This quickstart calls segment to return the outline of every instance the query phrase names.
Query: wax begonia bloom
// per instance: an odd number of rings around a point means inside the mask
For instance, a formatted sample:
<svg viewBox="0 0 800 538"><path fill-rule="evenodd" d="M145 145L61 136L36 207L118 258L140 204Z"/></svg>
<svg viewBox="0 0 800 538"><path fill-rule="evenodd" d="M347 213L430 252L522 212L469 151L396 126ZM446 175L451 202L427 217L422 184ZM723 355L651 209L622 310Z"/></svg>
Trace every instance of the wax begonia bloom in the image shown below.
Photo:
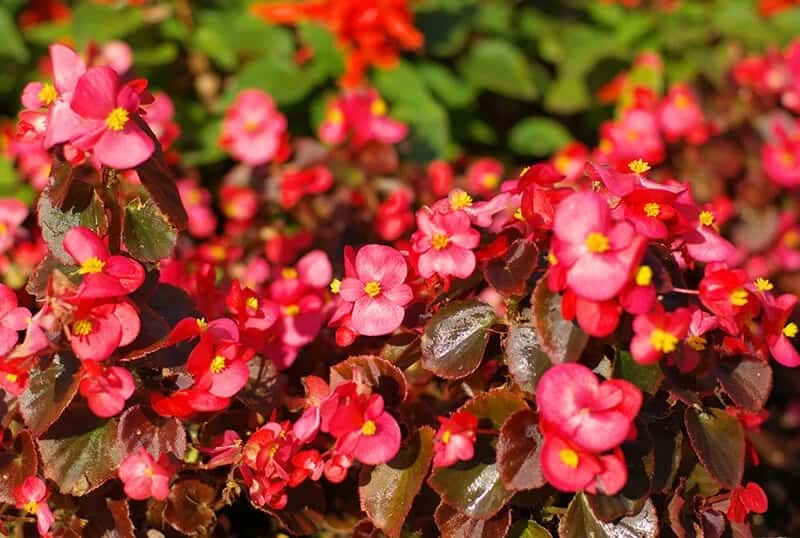
<svg viewBox="0 0 800 538"><path fill-rule="evenodd" d="M642 393L635 385L623 380L613 379L600 382L597 377L588 367L575 363L563 363L548 369L538 382L536 396L541 417L566 439L585 450L597 453L612 449L624 441L631 431L632 423L642 404Z"/></svg>
<svg viewBox="0 0 800 538"><path fill-rule="evenodd" d="M128 257L116 255L111 255L107 247L94 231L84 227L76 227L69 230L64 238L64 249L75 261L79 266L78 273L83 276L81 283L76 293L77 297L83 299L93 299L117 297L127 295L139 288L144 281L145 273L140 263Z"/></svg>
<svg viewBox="0 0 800 538"><path fill-rule="evenodd" d="M14 243L17 230L22 223L27 217L29 212L25 204L18 200L11 198L0 199L0 254L4 253L10 249Z"/></svg>
<svg viewBox="0 0 800 538"><path fill-rule="evenodd" d="M91 150L95 158L104 165L118 169L127 169L135 167L151 157L155 149L154 141L140 126L137 120L139 106L153 99L145 92L146 82L141 80L130 82L122 87L118 73L109 67L95 67L88 70L79 78L69 106L82 118L81 133L71 138L70 142L76 147L85 151Z"/></svg>
<svg viewBox="0 0 800 538"><path fill-rule="evenodd" d="M502 180L503 171L503 167L501 163L495 159L489 158L484 158L476 161L469 166L467 170L468 191L488 197L495 194Z"/></svg>
<svg viewBox="0 0 800 538"><path fill-rule="evenodd" d="M626 167L628 163L636 159L641 158L650 163L659 163L664 160L665 151L664 142L659 132L657 120L653 112L640 108L628 109L619 121L606 123L601 129L600 153L606 157L612 164L619 168Z"/></svg>
<svg viewBox="0 0 800 538"><path fill-rule="evenodd" d="M582 298L569 289L564 292L562 299L562 316L567 320L576 320L578 324L587 334L599 338L603 338L613 333L618 326L622 312L620 305L615 300L601 301L594 301Z"/></svg>
<svg viewBox="0 0 800 538"><path fill-rule="evenodd" d="M211 201L211 195L207 190L199 186L194 181L186 179L177 182L178 189L181 200L188 216L188 227L189 233L198 238L206 238L212 235L217 225L217 219L210 207Z"/></svg>
<svg viewBox="0 0 800 538"><path fill-rule="evenodd" d="M391 460L398 452L401 440L401 434L399 426L394 418L384 410L383 398L379 395L374 394L362 405L355 403L340 407L332 418L329 432L337 438L336 449L342 453L351 455L357 460L367 465L377 465Z"/></svg>
<svg viewBox="0 0 800 538"><path fill-rule="evenodd" d="M622 290L644 253L647 241L635 232L632 225L626 222L613 222L608 204L601 195L591 192L577 192L564 199L558 206L555 216L553 250L557 261L566 267L566 284L579 295L589 300L602 301L612 299Z"/></svg>
<svg viewBox="0 0 800 538"><path fill-rule="evenodd" d="M419 254L417 265L419 274L424 278L429 278L435 274L465 278L473 272L476 264L475 253L471 250L477 247L480 241L480 233L472 228L469 216L462 211L441 212L424 208L418 211L416 217L418 230L412 237L412 248Z"/></svg>
<svg viewBox="0 0 800 538"><path fill-rule="evenodd" d="M662 355L672 353L678 349L678 344L687 334L691 316L691 312L685 308L680 308L672 312L666 312L659 303L652 312L638 315L634 320L633 327L635 334L630 345L632 358L638 363L646 365L658 362Z"/></svg>
<svg viewBox="0 0 800 538"><path fill-rule="evenodd" d="M753 482L749 482L744 486L738 486L731 491L730 500L730 504L727 513L728 519L733 522L740 523L744 522L748 514L752 512L762 514L766 512L768 508L768 499L762 488L757 484Z"/></svg>
<svg viewBox="0 0 800 538"><path fill-rule="evenodd" d="M253 351L248 348L242 349L240 345L229 343L215 345L208 339L201 339L190 354L187 363L187 370L196 378L205 378L211 381L208 392L214 396L225 398L230 398L240 391L247 383L249 376L248 360L252 357Z"/></svg>
<svg viewBox="0 0 800 538"><path fill-rule="evenodd" d="M355 256L354 267L354 276L345 278L341 283L340 296L343 301L353 303L351 318L352 328L360 334L367 336L374 336L392 333L401 325L405 314L405 306L413 300L412 289L404 283L407 275L406 261L398 251L390 247L372 244L360 248Z"/></svg>
<svg viewBox="0 0 800 538"><path fill-rule="evenodd" d="M25 361L0 360L0 386L9 394L13 396L18 396L24 392L28 385L30 375L27 367L22 364Z"/></svg>
<svg viewBox="0 0 800 538"><path fill-rule="evenodd" d="M18 340L18 332L26 329L31 319L31 312L26 308L17 306L18 302L16 293L7 286L0 284L0 357L7 356L17 344Z"/></svg>
<svg viewBox="0 0 800 538"><path fill-rule="evenodd" d="M165 501L169 493L169 484L172 472L160 461L158 462L141 446L138 451L128 455L122 462L119 469L119 476L123 483L125 494L133 500L145 500L151 497L161 501Z"/></svg>
<svg viewBox="0 0 800 538"><path fill-rule="evenodd" d="M226 112L222 130L221 144L234 158L250 166L256 166L272 161L279 153L287 128L287 119L277 109L272 98L261 90L248 89L243 91L237 96L236 100Z"/></svg>
<svg viewBox="0 0 800 538"><path fill-rule="evenodd" d="M790 188L800 185L800 122L788 127L776 120L772 126L774 139L762 145L761 156L762 164L767 177L778 185Z"/></svg>
<svg viewBox="0 0 800 538"><path fill-rule="evenodd" d="M659 124L668 141L673 142L685 136L690 143L696 144L704 142L707 137L707 129L705 129L703 112L689 88L684 84L675 84L670 89L667 95L660 104L658 112Z"/></svg>
<svg viewBox="0 0 800 538"><path fill-rule="evenodd" d="M47 502L49 495L44 481L35 476L27 476L23 482L14 489L13 494L16 507L36 517L38 533L42 536L47 536L52 525L55 519Z"/></svg>
<svg viewBox="0 0 800 538"><path fill-rule="evenodd" d="M317 291L311 288L298 278L281 278L272 282L269 289L269 297L278 305L280 314L277 322L276 329L281 341L286 345L296 348L310 343L317 335L322 326L323 320L322 310L323 302Z"/></svg>
<svg viewBox="0 0 800 538"><path fill-rule="evenodd" d="M70 344L75 355L82 360L91 360L98 361L106 359L118 348L131 343L139 334L141 323L138 313L133 305L127 301L105 301L101 302L83 301L78 304L73 316L73 320L69 327Z"/></svg>
<svg viewBox="0 0 800 538"><path fill-rule="evenodd" d="M798 335L798 327L796 323L788 321L798 302L798 297L793 294L783 294L775 298L769 296L764 305L764 328L768 346L773 358L781 364L788 367L795 367L800 366L800 355L792 342Z"/></svg>
<svg viewBox="0 0 800 538"><path fill-rule="evenodd" d="M444 467L452 465L458 461L470 461L474 455L474 446L477 436L478 418L470 412L458 411L450 417L437 417L440 424L435 436L433 466Z"/></svg>
<svg viewBox="0 0 800 538"><path fill-rule="evenodd" d="M334 180L333 175L327 167L320 165L298 171L285 171L281 177L280 190L281 188L280 203L283 208L290 209L306 195L324 193L332 187Z"/></svg>
<svg viewBox="0 0 800 538"><path fill-rule="evenodd" d="M229 318L219 318L209 322L204 318L199 318L187 317L178 322L167 337L167 341L168 345L197 337L208 337L213 343L224 342L238 342L240 338L239 329L235 321Z"/></svg>
<svg viewBox="0 0 800 538"><path fill-rule="evenodd" d="M395 144L406 137L408 130L404 124L387 116L387 105L373 88L355 90L348 90L339 98L328 105L327 111L319 130L320 140L330 144L341 144L347 137L349 133L352 137L351 146L358 148L372 141L376 141L386 144Z"/></svg>
<svg viewBox="0 0 800 538"><path fill-rule="evenodd" d="M90 368L79 384L79 393L87 399L89 407L96 416L106 418L117 415L124 409L126 400L131 397L135 390L135 385L133 377L129 371L124 368L115 366L104 369L91 366L97 363L87 361L86 365Z"/></svg>
<svg viewBox="0 0 800 538"><path fill-rule="evenodd" d="M749 280L745 272L741 270L734 270L715 265L707 265L704 277L699 284L699 297L703 305L717 316L720 326L731 335L738 335L741 329L741 325L754 317L759 309L759 302L752 292L747 289Z"/></svg>
<svg viewBox="0 0 800 538"><path fill-rule="evenodd" d="M622 489L627 481L627 469L622 451L617 447L611 454L598 455L575 446L556 433L545 433L541 455L541 466L544 478L556 489L567 492L575 492L584 490L590 493L599 492L606 495L614 495Z"/></svg>

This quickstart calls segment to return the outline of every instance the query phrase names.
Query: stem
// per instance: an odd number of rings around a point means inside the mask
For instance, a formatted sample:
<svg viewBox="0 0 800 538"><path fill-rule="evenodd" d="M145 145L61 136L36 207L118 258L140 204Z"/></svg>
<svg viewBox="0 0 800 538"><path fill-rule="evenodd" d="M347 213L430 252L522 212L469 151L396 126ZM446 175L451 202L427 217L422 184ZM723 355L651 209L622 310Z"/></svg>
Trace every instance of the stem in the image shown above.
<svg viewBox="0 0 800 538"><path fill-rule="evenodd" d="M103 201L110 213L108 233L109 241L109 250L113 253L119 253L121 249L122 239L122 231L124 214L120 205L119 188L119 183L116 171L110 168L103 167L102 174L104 184L102 188L101 194Z"/></svg>
<svg viewBox="0 0 800 538"><path fill-rule="evenodd" d="M677 293L681 293L689 295L699 295L699 291L697 290L692 290L690 289L673 287L670 291Z"/></svg>

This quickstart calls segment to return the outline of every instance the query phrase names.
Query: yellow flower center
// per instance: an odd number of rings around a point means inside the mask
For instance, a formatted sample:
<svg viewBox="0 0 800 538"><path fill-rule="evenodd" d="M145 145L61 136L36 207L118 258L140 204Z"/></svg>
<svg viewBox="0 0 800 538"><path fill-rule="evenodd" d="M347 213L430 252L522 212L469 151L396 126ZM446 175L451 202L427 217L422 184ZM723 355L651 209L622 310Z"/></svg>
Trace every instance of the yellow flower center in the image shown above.
<svg viewBox="0 0 800 538"><path fill-rule="evenodd" d="M585 242L586 246L591 252L596 253L603 253L609 250L609 241L608 237L603 234L599 232L591 232L586 238Z"/></svg>
<svg viewBox="0 0 800 538"><path fill-rule="evenodd" d="M699 215L699 222L703 225L709 227L713 225L715 221L715 217L710 211L704 210Z"/></svg>
<svg viewBox="0 0 800 538"><path fill-rule="evenodd" d="M32 500L27 502L24 506L24 510L30 514L36 514L38 511L38 505L37 501Z"/></svg>
<svg viewBox="0 0 800 538"><path fill-rule="evenodd" d="M18 375L17 375L13 373L7 373L5 377L8 382L15 383L18 379Z"/></svg>
<svg viewBox="0 0 800 538"><path fill-rule="evenodd" d="M445 430L442 435L441 440L444 444L450 443L449 442L451 437L451 431L449 430Z"/></svg>
<svg viewBox="0 0 800 538"><path fill-rule="evenodd" d="M4 235L8 230L7 226L3 223L0 223L0 235Z"/></svg>
<svg viewBox="0 0 800 538"><path fill-rule="evenodd" d="M361 433L366 436L371 436L375 435L377 430L375 422L371 420L367 420L361 427Z"/></svg>
<svg viewBox="0 0 800 538"><path fill-rule="evenodd" d="M246 131L250 133L253 133L257 131L260 125L261 124L257 121L251 120L247 120L244 126Z"/></svg>
<svg viewBox="0 0 800 538"><path fill-rule="evenodd" d="M644 211L647 216L652 218L659 217L661 209L659 204L654 202L649 202L644 205Z"/></svg>
<svg viewBox="0 0 800 538"><path fill-rule="evenodd" d="M599 149L601 153L606 154L610 153L614 148L613 142L606 138L602 138L599 143Z"/></svg>
<svg viewBox="0 0 800 538"><path fill-rule="evenodd" d="M294 316L300 313L300 307L296 304L293 304L285 306L283 310L285 315L290 316Z"/></svg>
<svg viewBox="0 0 800 538"><path fill-rule="evenodd" d="M289 267L282 269L281 273L283 278L286 279L296 279L298 276L297 270L293 268Z"/></svg>
<svg viewBox="0 0 800 538"><path fill-rule="evenodd" d="M40 90L37 95L39 99L45 106L49 106L51 104L56 100L57 96L57 92L54 86L49 83L45 83Z"/></svg>
<svg viewBox="0 0 800 538"><path fill-rule="evenodd" d="M202 332L204 332L207 328L208 324L205 318L200 317L202 318L196 318L195 321L198 329Z"/></svg>
<svg viewBox="0 0 800 538"><path fill-rule="evenodd" d="M327 110L326 116L326 121L334 124L339 125L344 122L344 115L341 109L337 107L332 107Z"/></svg>
<svg viewBox="0 0 800 538"><path fill-rule="evenodd" d="M800 234L795 230L789 230L783 237L783 241L784 245L791 249L796 249L800 244Z"/></svg>
<svg viewBox="0 0 800 538"><path fill-rule="evenodd" d="M732 305L742 307L740 306L745 306L748 302L747 291L742 288L738 288L731 293L730 297L730 301Z"/></svg>
<svg viewBox="0 0 800 538"><path fill-rule="evenodd" d="M372 115L377 116L381 116L385 115L387 111L387 107L385 102L382 99L378 98L373 100L371 104L370 111Z"/></svg>
<svg viewBox="0 0 800 538"><path fill-rule="evenodd" d="M650 170L651 166L647 162L642 159L637 159L628 163L628 166L631 171L636 174L641 174L646 172ZM631 132L629 131L629 137Z"/></svg>
<svg viewBox="0 0 800 538"><path fill-rule="evenodd" d="M524 222L525 218L521 208L517 208L514 213L513 215L514 219Z"/></svg>
<svg viewBox="0 0 800 538"><path fill-rule="evenodd" d="M664 353L670 353L675 350L678 339L670 332L659 329L655 329L651 332L650 339L651 344L655 350Z"/></svg>
<svg viewBox="0 0 800 538"><path fill-rule="evenodd" d="M797 336L799 328L797 324L793 322L790 322L783 328L782 332L785 336L789 338L793 338Z"/></svg>
<svg viewBox="0 0 800 538"><path fill-rule="evenodd" d="M209 369L214 374L218 374L224 371L226 367L226 358L220 355L216 355L213 359L210 364Z"/></svg>
<svg viewBox="0 0 800 538"><path fill-rule="evenodd" d="M371 281L364 285L363 289L366 294L373 298L380 294L381 290L380 282L375 281Z"/></svg>
<svg viewBox="0 0 800 538"><path fill-rule="evenodd" d="M199 204L202 200L202 196L200 192L196 189L191 189L187 194L187 200L190 205L195 205Z"/></svg>
<svg viewBox="0 0 800 538"><path fill-rule="evenodd" d="M687 339L687 343L690 347L696 351L702 351L706 349L707 341L704 337L697 335L690 335Z"/></svg>
<svg viewBox="0 0 800 538"><path fill-rule="evenodd" d="M108 128L113 131L122 131L129 119L129 115L128 111L121 107L117 107L110 112L105 121Z"/></svg>
<svg viewBox="0 0 800 538"><path fill-rule="evenodd" d="M491 173L485 173L482 179L482 185L488 189L494 189L498 186L499 182L499 178L497 174Z"/></svg>
<svg viewBox="0 0 800 538"><path fill-rule="evenodd" d="M459 191L452 196L450 200L450 205L453 210L457 210L461 209L465 207L470 207L473 203L473 199L468 193L463 191Z"/></svg>
<svg viewBox="0 0 800 538"><path fill-rule="evenodd" d="M758 290L762 292L771 291L775 286L767 279L759 277L755 280L755 285Z"/></svg>
<svg viewBox="0 0 800 538"><path fill-rule="evenodd" d="M219 261L223 261L226 257L226 253L225 248L220 245L215 245L209 248L209 252L213 259Z"/></svg>
<svg viewBox="0 0 800 538"><path fill-rule="evenodd" d="M633 142L638 140L639 138L639 134L637 131L630 129L632 130L627 130L625 136L627 140Z"/></svg>
<svg viewBox="0 0 800 538"><path fill-rule="evenodd" d="M72 334L79 336L87 336L92 333L93 329L93 325L91 321L87 319L82 319L74 322L72 326Z"/></svg>
<svg viewBox="0 0 800 538"><path fill-rule="evenodd" d="M653 272L650 266L646 265L641 265L637 270L635 277L635 281L638 286L648 286L652 283Z"/></svg>
<svg viewBox="0 0 800 538"><path fill-rule="evenodd" d="M81 265L78 272L82 275L98 273L102 271L105 265L105 262L96 257L90 257L85 260Z"/></svg>
<svg viewBox="0 0 800 538"><path fill-rule="evenodd" d="M339 294L341 289L341 282L338 278L334 278L330 283L330 291L335 294Z"/></svg>
<svg viewBox="0 0 800 538"><path fill-rule="evenodd" d="M432 244L434 249L438 251L443 249L447 247L449 242L448 236L444 234L435 234L432 239Z"/></svg>
<svg viewBox="0 0 800 538"><path fill-rule="evenodd" d="M675 97L674 102L675 106L680 109L684 109L688 107L689 105L689 100L684 94L680 94Z"/></svg>
<svg viewBox="0 0 800 538"><path fill-rule="evenodd" d="M552 251L549 251L547 255L547 259L549 264L552 266L558 265L558 261L556 257Z"/></svg>
<svg viewBox="0 0 800 538"><path fill-rule="evenodd" d="M145 468L144 473L146 476L151 477L154 475L154 472L152 468L148 466L148 467Z"/></svg>
<svg viewBox="0 0 800 538"><path fill-rule="evenodd" d="M562 154L557 156L554 162L554 166L558 172L563 174L566 173L571 163L571 159L566 155Z"/></svg>
<svg viewBox="0 0 800 538"><path fill-rule="evenodd" d="M568 448L564 448L559 451L559 456L562 462L569 467L573 468L577 468L579 461L579 457L577 452L573 450Z"/></svg>
<svg viewBox="0 0 800 538"><path fill-rule="evenodd" d="M253 296L250 296L246 301L246 306L253 310L257 310L259 307L259 301L257 297Z"/></svg>
<svg viewBox="0 0 800 538"><path fill-rule="evenodd" d="M781 164L785 167L791 167L795 165L795 158L793 154L789 152L781 152L780 158Z"/></svg>

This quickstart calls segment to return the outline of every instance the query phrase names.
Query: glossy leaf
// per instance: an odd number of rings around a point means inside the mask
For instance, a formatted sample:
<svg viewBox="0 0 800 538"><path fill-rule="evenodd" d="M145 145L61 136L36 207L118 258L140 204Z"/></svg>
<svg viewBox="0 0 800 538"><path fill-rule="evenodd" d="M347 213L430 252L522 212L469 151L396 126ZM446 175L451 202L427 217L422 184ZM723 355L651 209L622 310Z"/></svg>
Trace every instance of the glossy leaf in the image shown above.
<svg viewBox="0 0 800 538"><path fill-rule="evenodd" d="M509 530L505 538L553 538L550 532L539 524L534 521L529 521L519 520Z"/></svg>
<svg viewBox="0 0 800 538"><path fill-rule="evenodd" d="M489 337L489 328L497 321L493 308L485 303L474 301L456 301L449 303L440 309L427 325L422 340L422 366L439 376L450 380L465 377L475 371L480 366Z"/></svg>
<svg viewBox="0 0 800 538"><path fill-rule="evenodd" d="M583 493L579 492L575 496L570 503L565 514L560 519L558 533L560 538L585 538L589 536L596 538L611 538L604 528L602 524L596 517L592 511Z"/></svg>
<svg viewBox="0 0 800 538"><path fill-rule="evenodd" d="M134 453L139 446L144 447L155 459L159 458L161 454L170 453L179 459L183 459L187 445L186 432L182 423L174 418L161 418L144 406L137 405L126 409L119 418L118 434L119 442L126 454Z"/></svg>
<svg viewBox="0 0 800 538"><path fill-rule="evenodd" d="M664 378L661 366L657 363L650 365L642 365L633 360L630 353L626 351L618 351L614 366L614 377L626 380L632 383L644 392L651 394L655 394Z"/></svg>
<svg viewBox="0 0 800 538"><path fill-rule="evenodd" d="M738 406L753 412L759 411L763 408L772 389L773 372L771 366L764 361L743 359L727 359L720 361L718 368L719 381L724 391L734 402Z"/></svg>
<svg viewBox="0 0 800 538"><path fill-rule="evenodd" d="M535 269L538 255L538 250L534 244L524 239L518 239L512 243L506 254L499 258L490 260L485 264L484 274L488 283L503 295L522 295L525 291L530 277Z"/></svg>
<svg viewBox="0 0 800 538"><path fill-rule="evenodd" d="M561 296L550 292L545 279L541 279L537 284L531 298L534 324L537 330L543 349L554 364L578 361L589 339L587 334L571 321L564 320L561 314Z"/></svg>
<svg viewBox="0 0 800 538"><path fill-rule="evenodd" d="M191 534L210 535L216 522L216 515L212 505L216 497L216 488L202 481L195 479L189 479L177 482L171 487L164 512L164 518L174 529L185 534Z"/></svg>
<svg viewBox="0 0 800 538"><path fill-rule="evenodd" d="M407 391L406 379L402 371L386 360L374 355L361 355L351 357L331 367L330 376L330 384L334 386L346 381L353 380L356 370L362 382L383 396L386 405L391 406L397 405L405 399Z"/></svg>
<svg viewBox="0 0 800 538"><path fill-rule="evenodd" d="M523 490L534 489L544 486L546 482L540 466L540 454L542 443L542 436L538 429L538 415L530 409L520 409L510 416L502 426L497 444L497 463L501 478L507 489L512 490Z"/></svg>
<svg viewBox="0 0 800 538"><path fill-rule="evenodd" d="M132 201L126 206L123 233L123 239L126 249L131 255L139 260L149 262L156 262L171 255L177 239L177 232L169 223L150 198L143 202L139 200Z"/></svg>
<svg viewBox="0 0 800 538"><path fill-rule="evenodd" d="M722 410L714 408L703 411L687 407L684 418L686 427L691 444L701 463L716 480L725 488L732 489L740 484L744 470L745 450L745 438L743 429L738 419Z"/></svg>
<svg viewBox="0 0 800 538"><path fill-rule="evenodd" d="M64 353L57 356L51 365L44 370L35 370L31 375L28 388L19 396L21 414L32 435L36 437L44 433L51 425L57 421L77 393L80 380L80 362L69 353Z"/></svg>
<svg viewBox="0 0 800 538"><path fill-rule="evenodd" d="M442 536L450 538L494 538L506 536L511 523L511 512L507 509L489 519L479 519L473 518L442 502L435 511L434 518L436 525Z"/></svg>
<svg viewBox="0 0 800 538"><path fill-rule="evenodd" d="M63 247L63 238L71 228L78 226L84 226L100 232L106 224L102 206L96 196L92 196L91 200L88 205L79 210L66 209L62 210L56 208L50 198L50 192L46 189L41 193L37 205L37 216L42 235L48 246L52 255L56 257L61 263L74 263L72 257L67 254Z"/></svg>
<svg viewBox="0 0 800 538"><path fill-rule="evenodd" d="M131 520L129 503L128 499L115 500L111 499L106 499L108 510L112 517L114 524L113 532L115 537L122 538L135 538L135 528Z"/></svg>
<svg viewBox="0 0 800 538"><path fill-rule="evenodd" d="M526 324L527 325L512 325L509 329L504 348L506 361L512 379L526 392L533 394L540 378L548 368L552 366L549 357L541 350L541 345L534 326Z"/></svg>
<svg viewBox="0 0 800 538"><path fill-rule="evenodd" d="M415 497L418 494L428 472L433 455L433 446L434 430L429 427L423 427L403 445L395 458L388 462L369 469L365 467L360 479L359 494L362 508L374 525L391 537L399 536L404 521L410 510Z"/></svg>

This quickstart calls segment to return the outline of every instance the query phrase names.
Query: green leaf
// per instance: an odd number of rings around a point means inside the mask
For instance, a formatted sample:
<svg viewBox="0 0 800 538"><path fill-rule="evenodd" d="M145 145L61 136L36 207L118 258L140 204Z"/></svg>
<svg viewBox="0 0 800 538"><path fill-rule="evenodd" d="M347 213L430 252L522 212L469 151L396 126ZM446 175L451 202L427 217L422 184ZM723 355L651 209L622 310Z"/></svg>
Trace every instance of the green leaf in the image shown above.
<svg viewBox="0 0 800 538"><path fill-rule="evenodd" d="M571 321L564 320L561 314L561 296L553 293L549 290L546 279L542 278L538 281L531 298L531 303L534 323L543 349L547 354L552 363L573 362L579 359L590 337Z"/></svg>
<svg viewBox="0 0 800 538"><path fill-rule="evenodd" d="M362 508L375 526L390 536L398 536L414 499L419 492L427 474L433 455L433 440L435 432L429 426L424 426L405 442L395 457L391 461L371 468L364 467L360 478L359 495Z"/></svg>
<svg viewBox="0 0 800 538"><path fill-rule="evenodd" d="M28 386L19 398L20 412L32 435L37 436L42 435L58 419L77 393L80 380L80 362L74 357L66 353L55 355L53 363L44 370L34 370L31 375Z"/></svg>
<svg viewBox="0 0 800 538"><path fill-rule="evenodd" d="M143 201L137 199L132 201L126 206L123 235L124 244L129 253L138 260L150 262L156 262L171 255L177 239L177 232L169 223L151 199Z"/></svg>
<svg viewBox="0 0 800 538"><path fill-rule="evenodd" d="M538 94L534 79L533 69L523 53L512 44L498 39L483 39L474 44L459 65L463 76L479 87L509 97L524 100L534 100Z"/></svg>
<svg viewBox="0 0 800 538"><path fill-rule="evenodd" d="M443 501L472 518L486 519L498 513L513 494L505 488L495 459L496 455L490 436L479 436L475 448L475 456L468 462L461 462L450 467L439 467L434 469L429 479L430 486L441 496ZM499 389L481 394L463 405L460 409L475 414L479 419L480 427L499 429L509 415L526 406L525 402L517 395L503 389Z"/></svg>
<svg viewBox="0 0 800 538"><path fill-rule="evenodd" d="M601 522L597 519L587 501L585 496L582 492L578 492L570 503L566 512L560 519L558 531L560 538L585 538L590 536L593 538L612 538L604 529Z"/></svg>
<svg viewBox="0 0 800 538"><path fill-rule="evenodd" d="M39 439L38 443L45 477L55 482L63 494L81 496L98 487L114 475L123 456L123 451L117 440L117 421L113 420L98 422L88 409L81 408L79 412L65 415L48 433L46 438Z"/></svg>
<svg viewBox="0 0 800 538"><path fill-rule="evenodd" d="M123 37L141 28L144 24L143 13L141 9L125 8L102 4L88 3L81 3L72 9L71 16L71 25L72 33L77 49L81 50L91 41L101 44L111 40Z"/></svg>
<svg viewBox="0 0 800 538"><path fill-rule="evenodd" d="M539 379L552 365L546 353L542 349L534 325L512 325L509 330L504 347L506 362L512 379L526 392L534 394Z"/></svg>
<svg viewBox="0 0 800 538"><path fill-rule="evenodd" d="M575 113L587 108L591 102L591 97L585 81L581 78L568 73L566 74L560 74L558 78L549 86L545 100L545 107L548 111L563 115Z"/></svg>
<svg viewBox="0 0 800 538"><path fill-rule="evenodd" d="M3 36L0 40L0 57L10 58L19 62L26 62L29 58L29 53L12 16L5 8L0 7L0 36Z"/></svg>
<svg viewBox="0 0 800 538"><path fill-rule="evenodd" d="M555 120L541 116L535 116L522 119L512 128L509 134L509 144L512 150L519 154L540 157L547 156L567 144L572 138L568 130Z"/></svg>
<svg viewBox="0 0 800 538"><path fill-rule="evenodd" d="M520 520L513 525L506 536L506 538L552 538L551 532L534 521L528 521Z"/></svg>
<svg viewBox="0 0 800 538"><path fill-rule="evenodd" d="M651 394L655 394L664 378L664 375L659 364L645 365L641 365L634 361L629 352L620 350L617 354L614 366L614 377L620 378L631 382L643 391Z"/></svg>
<svg viewBox="0 0 800 538"><path fill-rule="evenodd" d="M104 229L105 223L105 217L101 203L94 194L91 195L90 204L80 211L62 211L54 207L50 198L50 189L45 189L41 194L37 206L37 216L43 237L47 243L51 253L60 261L64 263L74 263L73 259L65 251L63 247L63 238L71 228L78 226L84 226L96 231Z"/></svg>
<svg viewBox="0 0 800 538"><path fill-rule="evenodd" d="M726 488L732 489L740 485L744 469L745 455L745 440L744 431L738 419L721 409L713 408L703 412L690 406L685 413L684 420L691 444L701 463L708 471L711 476Z"/></svg>
<svg viewBox="0 0 800 538"><path fill-rule="evenodd" d="M222 96L219 105L225 107L231 104L240 91L249 88L260 89L270 94L277 104L282 106L294 104L305 98L310 92L316 82L307 76L305 72L301 69L288 58L281 58L265 57L252 61L242 68L235 80Z"/></svg>
<svg viewBox="0 0 800 538"><path fill-rule="evenodd" d="M475 99L477 95L476 89L469 81L456 77L448 68L441 64L430 62L422 62L416 67L419 74L436 97L450 108L463 108L469 106Z"/></svg>
<svg viewBox="0 0 800 538"><path fill-rule="evenodd" d="M345 62L343 54L337 45L335 37L325 26L312 22L301 22L297 28L302 41L313 50L313 54L309 68L321 81L328 77L337 77L345 71Z"/></svg>
<svg viewBox="0 0 800 538"><path fill-rule="evenodd" d="M475 371L480 366L489 337L489 328L497 321L493 308L487 304L476 300L454 301L441 308L427 325L421 342L422 356L422 366L438 376L449 379L456 379L465 377Z"/></svg>
<svg viewBox="0 0 800 538"><path fill-rule="evenodd" d="M538 427L538 416L533 410L526 408L517 411L508 418L501 428L497 444L497 463L501 478L506 488L513 491L536 489L542 487L546 484L540 465L540 455L542 443L542 437Z"/></svg>

